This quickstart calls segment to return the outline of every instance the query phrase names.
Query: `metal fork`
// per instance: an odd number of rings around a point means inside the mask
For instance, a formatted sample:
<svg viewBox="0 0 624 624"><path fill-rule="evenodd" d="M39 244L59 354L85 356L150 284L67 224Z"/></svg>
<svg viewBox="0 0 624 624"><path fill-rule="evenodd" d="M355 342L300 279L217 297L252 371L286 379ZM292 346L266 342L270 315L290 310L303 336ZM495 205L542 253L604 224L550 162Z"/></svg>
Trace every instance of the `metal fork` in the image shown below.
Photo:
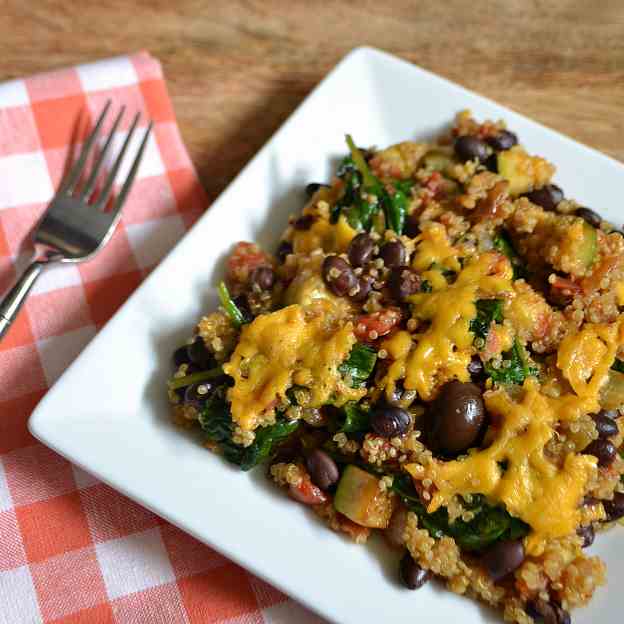
<svg viewBox="0 0 624 624"><path fill-rule="evenodd" d="M121 108L85 184L78 184L87 170L87 161L94 147L111 104L108 100L93 129L84 143L77 160L66 176L43 216L34 234L35 252L34 259L16 284L0 303L0 340L5 335L18 314L35 282L47 266L62 263L80 263L90 259L110 240L121 215L121 210L135 178L153 123L148 124L128 175L112 203L110 210L106 209L111 198L115 179L140 118L140 113L136 114L120 151L96 197L92 198L98 177L103 168L105 156L112 144L114 136L124 114L125 107Z"/></svg>

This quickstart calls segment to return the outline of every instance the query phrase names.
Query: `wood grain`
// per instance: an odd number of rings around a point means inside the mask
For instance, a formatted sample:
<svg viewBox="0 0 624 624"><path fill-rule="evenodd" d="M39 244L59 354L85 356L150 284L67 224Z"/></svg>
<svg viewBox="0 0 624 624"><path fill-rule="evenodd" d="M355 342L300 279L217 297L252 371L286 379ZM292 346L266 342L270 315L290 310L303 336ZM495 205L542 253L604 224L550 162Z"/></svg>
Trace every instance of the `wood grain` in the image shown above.
<svg viewBox="0 0 624 624"><path fill-rule="evenodd" d="M620 0L552 0L428 1L344 2L281 0L215 1L203 0L103 0L91 2L0 0L0 80L146 48L162 61L182 133L210 197L214 198L323 76L349 49L364 44L380 47L457 82L624 161L624 3Z"/></svg>

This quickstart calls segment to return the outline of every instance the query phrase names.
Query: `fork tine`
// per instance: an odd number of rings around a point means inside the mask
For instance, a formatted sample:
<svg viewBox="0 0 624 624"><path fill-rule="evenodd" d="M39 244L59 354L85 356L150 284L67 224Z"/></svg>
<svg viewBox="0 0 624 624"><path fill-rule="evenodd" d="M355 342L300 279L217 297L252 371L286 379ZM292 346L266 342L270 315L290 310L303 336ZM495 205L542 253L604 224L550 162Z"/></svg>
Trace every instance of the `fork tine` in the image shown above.
<svg viewBox="0 0 624 624"><path fill-rule="evenodd" d="M101 151L86 183L79 195L79 199L82 200L88 199L95 187L96 181L105 157L112 143L112 140L125 111L125 106L122 106L114 122L111 130Z"/></svg>
<svg viewBox="0 0 624 624"><path fill-rule="evenodd" d="M151 121L145 131L138 150L127 177L122 186L119 193L116 198L110 213L112 221L109 231L111 234L116 224L125 200L132 187L135 178L151 131L153 126L153 121Z"/></svg>
<svg viewBox="0 0 624 624"><path fill-rule="evenodd" d="M111 104L111 100L108 99L91 133L84 142L78 159L69 172L66 180L59 189L58 195L71 193L75 187L83 172L90 151L98 135L104 120Z"/></svg>
<svg viewBox="0 0 624 624"><path fill-rule="evenodd" d="M117 174L138 122L140 118L140 113L137 112L129 129L126 138L118 155L107 177L100 195L93 206L100 209L104 208L111 194L112 189Z"/></svg>

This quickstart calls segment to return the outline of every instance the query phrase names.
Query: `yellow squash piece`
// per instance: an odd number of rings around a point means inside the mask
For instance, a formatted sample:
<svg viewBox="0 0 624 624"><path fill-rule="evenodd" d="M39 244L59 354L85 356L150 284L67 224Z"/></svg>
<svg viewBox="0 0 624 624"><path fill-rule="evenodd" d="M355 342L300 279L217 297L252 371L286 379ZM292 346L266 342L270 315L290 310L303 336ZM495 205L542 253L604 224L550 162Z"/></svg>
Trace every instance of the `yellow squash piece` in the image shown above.
<svg viewBox="0 0 624 624"><path fill-rule="evenodd" d="M335 509L359 525L371 528L386 528L389 523L393 508L392 502L387 492L380 491L379 478L353 465L349 465L345 469L339 482L334 501Z"/></svg>
<svg viewBox="0 0 624 624"><path fill-rule="evenodd" d="M521 146L515 146L508 150L499 152L497 156L497 165L499 174L509 182L509 195L515 196L523 194L547 184L555 171L555 167L543 158L529 155Z"/></svg>

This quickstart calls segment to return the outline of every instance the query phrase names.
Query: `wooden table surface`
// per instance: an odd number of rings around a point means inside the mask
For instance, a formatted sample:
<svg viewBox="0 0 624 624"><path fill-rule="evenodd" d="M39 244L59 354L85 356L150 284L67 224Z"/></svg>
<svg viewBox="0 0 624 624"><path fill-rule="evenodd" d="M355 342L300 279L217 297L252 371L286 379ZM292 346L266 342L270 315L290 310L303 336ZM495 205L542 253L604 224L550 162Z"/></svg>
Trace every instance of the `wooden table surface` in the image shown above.
<svg viewBox="0 0 624 624"><path fill-rule="evenodd" d="M222 0L108 0L72 2L65 0L0 0L0 80L146 48L162 62L184 139L211 199L215 197L325 74L349 50L361 44L375 45L461 84L624 161L624 0L498 0L390 1L253 0L242 2Z"/></svg>

